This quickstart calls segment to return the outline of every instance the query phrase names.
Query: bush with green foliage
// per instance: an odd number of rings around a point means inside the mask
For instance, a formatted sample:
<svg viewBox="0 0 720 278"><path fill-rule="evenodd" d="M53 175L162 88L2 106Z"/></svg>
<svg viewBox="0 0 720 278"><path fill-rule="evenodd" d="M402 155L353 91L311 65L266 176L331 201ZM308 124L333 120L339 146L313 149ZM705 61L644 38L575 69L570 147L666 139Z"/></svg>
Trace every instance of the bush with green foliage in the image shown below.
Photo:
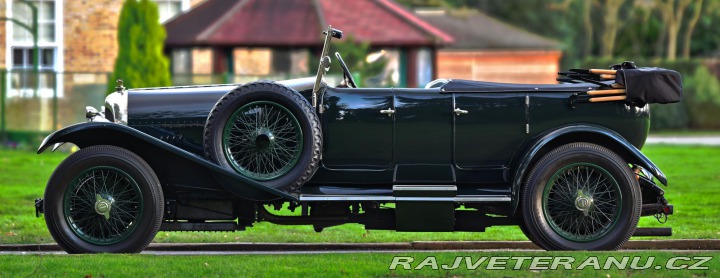
<svg viewBox="0 0 720 278"><path fill-rule="evenodd" d="M720 128L720 117L717 116L720 111L720 82L715 75L708 70L706 66L700 66L693 75L686 79L685 86L686 97L684 101L687 109L690 120L689 125L690 128L708 129L715 129Z"/></svg>
<svg viewBox="0 0 720 278"><path fill-rule="evenodd" d="M651 104L651 130L680 129L713 129L720 128L720 118L716 116L720 109L720 82L716 76L699 60L681 60L671 61L656 59L633 60L640 67L660 67L678 71L683 77L683 99L680 103L666 104ZM625 61L621 58L602 58L593 57L584 60L581 64L581 68L606 68L613 64Z"/></svg>
<svg viewBox="0 0 720 278"><path fill-rule="evenodd" d="M123 4L119 19L117 36L119 51L115 63L111 81L108 85L108 93L114 91L116 79L123 79L125 87L132 88L167 86L171 85L171 79L168 60L163 53L164 41L166 37L166 31L159 21L159 13L157 4L149 0L127 0Z"/></svg>

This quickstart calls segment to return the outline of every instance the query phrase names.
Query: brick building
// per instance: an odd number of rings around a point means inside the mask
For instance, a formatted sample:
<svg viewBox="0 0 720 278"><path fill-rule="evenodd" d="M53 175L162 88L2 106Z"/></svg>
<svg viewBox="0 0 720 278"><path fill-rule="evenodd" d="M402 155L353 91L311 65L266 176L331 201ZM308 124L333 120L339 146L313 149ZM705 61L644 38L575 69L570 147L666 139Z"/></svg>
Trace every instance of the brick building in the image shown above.
<svg viewBox="0 0 720 278"><path fill-rule="evenodd" d="M38 9L40 62L41 74L36 78L32 72L34 57L33 39L30 32L9 21L0 21L0 74L5 107L0 107L0 116L3 130L40 132L49 131L84 120L82 113L84 105L101 103L106 89L107 73L112 71L118 50L116 38L118 20L123 0L27 0ZM151 0L158 4L161 21L165 21L192 8L203 0ZM15 0L0 0L0 16L8 17L32 25L31 11L26 3Z"/></svg>
<svg viewBox="0 0 720 278"><path fill-rule="evenodd" d="M410 11L392 0L240 0L236 1L208 0L186 13L171 20L165 24L167 31L166 50L171 57L175 76L182 75L195 76L202 74L253 75L257 76L278 75L309 75L307 58L310 52L319 53L322 47L321 31L329 24L344 31L346 35L352 35L356 40L369 43L373 52L383 53L388 62L385 76L375 78L384 80L389 77L395 85L412 87L426 84L435 77L435 49L453 41L451 36L420 19Z"/></svg>
<svg viewBox="0 0 720 278"><path fill-rule="evenodd" d="M417 15L422 19L453 36L456 42L439 50L437 56L437 68L439 77L515 83L556 83L555 79L559 70L559 62L562 55L561 46L559 42L531 33L493 18L480 11L474 10L447 11L439 9L416 10Z"/></svg>
<svg viewBox="0 0 720 278"><path fill-rule="evenodd" d="M116 31L120 12L123 0L29 0L39 8L39 38L41 69L63 72L108 72L112 70L117 52ZM0 68L11 69L32 69L32 37L29 32L8 21L0 21ZM161 21L165 21L176 15L188 10L203 0L153 0L159 6ZM31 23L31 11L26 5L16 0L0 0L2 7L0 13L23 22Z"/></svg>

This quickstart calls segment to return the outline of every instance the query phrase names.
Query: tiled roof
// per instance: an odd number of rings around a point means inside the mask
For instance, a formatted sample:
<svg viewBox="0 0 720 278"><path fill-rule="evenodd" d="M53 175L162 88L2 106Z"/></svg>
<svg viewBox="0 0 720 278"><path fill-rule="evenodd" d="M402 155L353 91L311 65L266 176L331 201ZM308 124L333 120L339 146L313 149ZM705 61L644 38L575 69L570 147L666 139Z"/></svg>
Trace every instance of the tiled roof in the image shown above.
<svg viewBox="0 0 720 278"><path fill-rule="evenodd" d="M487 15L480 11L475 10L453 11L433 10L417 11L418 16L427 22L448 33L455 39L455 43L446 47L450 49L461 49L465 50L478 49L492 49L505 50L514 49L537 50L558 49L562 46L559 42L531 33L525 30L503 22Z"/></svg>
<svg viewBox="0 0 720 278"><path fill-rule="evenodd" d="M432 45L452 42L453 38L446 33L434 27L390 0L241 0L237 1L223 0L208 0L192 10L173 19L165 24L168 34L166 44L171 47L205 45L262 46L321 46L321 31L327 23L362 41L367 41L374 45Z"/></svg>
<svg viewBox="0 0 720 278"><path fill-rule="evenodd" d="M166 45L183 45L189 42L194 42L198 43L197 36L212 25L218 18L222 17L223 13L231 8L235 3L235 1L206 1L200 4L187 13L175 17L165 24L167 34Z"/></svg>

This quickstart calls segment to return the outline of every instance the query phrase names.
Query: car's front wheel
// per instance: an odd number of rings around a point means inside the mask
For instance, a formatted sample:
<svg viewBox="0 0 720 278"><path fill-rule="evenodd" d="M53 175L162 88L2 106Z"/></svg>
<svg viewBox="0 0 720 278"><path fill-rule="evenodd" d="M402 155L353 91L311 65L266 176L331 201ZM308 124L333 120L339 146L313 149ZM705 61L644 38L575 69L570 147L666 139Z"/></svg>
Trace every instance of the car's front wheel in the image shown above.
<svg viewBox="0 0 720 278"><path fill-rule="evenodd" d="M136 253L142 251L153 239L160 227L164 208L163 196L158 179L148 164L137 155L122 148L111 146L92 146L81 150L71 155L62 162L53 173L46 188L44 203L45 220L51 235L62 248L69 253Z"/></svg>
<svg viewBox="0 0 720 278"><path fill-rule="evenodd" d="M559 147L545 155L533 168L526 180L523 191L521 209L524 219L525 231L529 237L541 247L552 250L615 250L624 244L635 231L640 216L641 202L640 188L634 175L627 163L616 154L606 148L591 143L573 143Z"/></svg>

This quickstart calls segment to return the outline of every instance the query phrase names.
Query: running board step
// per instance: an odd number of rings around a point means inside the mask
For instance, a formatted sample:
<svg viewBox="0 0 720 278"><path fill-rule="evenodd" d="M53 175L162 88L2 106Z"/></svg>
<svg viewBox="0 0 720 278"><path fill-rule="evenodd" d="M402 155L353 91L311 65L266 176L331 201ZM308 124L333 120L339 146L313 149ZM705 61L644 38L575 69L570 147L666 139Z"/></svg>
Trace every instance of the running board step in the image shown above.
<svg viewBox="0 0 720 278"><path fill-rule="evenodd" d="M395 207L396 231L452 231L454 227L454 218L455 208L454 199L457 193L457 187L454 185L393 185L393 195L396 199Z"/></svg>
<svg viewBox="0 0 720 278"><path fill-rule="evenodd" d="M483 195L457 195L457 186L453 185L393 185L393 195L336 195L314 194L300 194L298 200L302 202L325 201L364 201L387 202L391 203L396 202L441 202L464 203L506 203L511 201L511 196Z"/></svg>
<svg viewBox="0 0 720 278"><path fill-rule="evenodd" d="M433 198L447 198L456 197L457 191L457 187L454 185L393 185L393 196L396 197Z"/></svg>

